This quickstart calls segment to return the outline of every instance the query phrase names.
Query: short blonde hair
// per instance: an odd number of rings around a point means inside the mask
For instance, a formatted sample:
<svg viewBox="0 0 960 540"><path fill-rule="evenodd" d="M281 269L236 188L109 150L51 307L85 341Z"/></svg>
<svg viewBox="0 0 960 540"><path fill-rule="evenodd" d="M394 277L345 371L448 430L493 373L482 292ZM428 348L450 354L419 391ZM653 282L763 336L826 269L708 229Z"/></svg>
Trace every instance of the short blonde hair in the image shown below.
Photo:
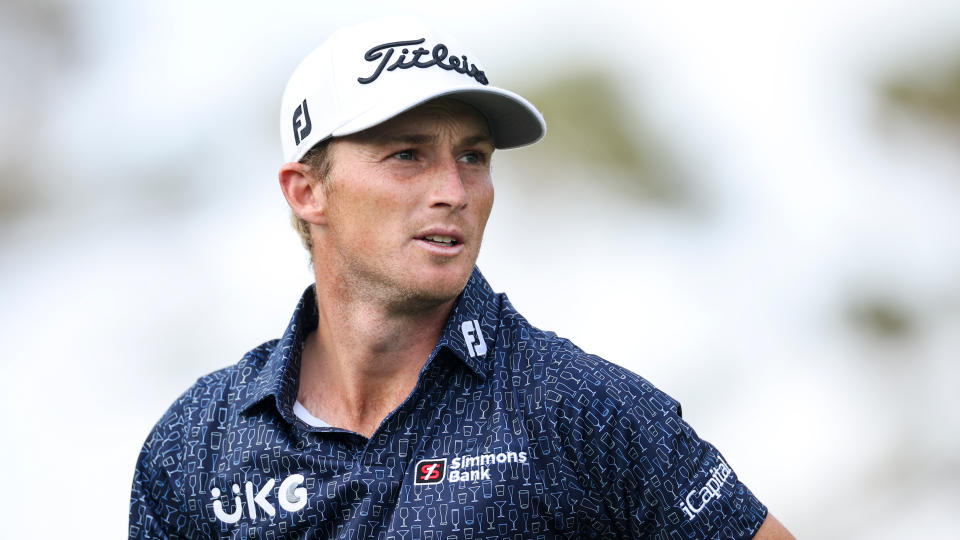
<svg viewBox="0 0 960 540"><path fill-rule="evenodd" d="M332 161L329 155L329 145L330 139L317 144L310 149L298 162L305 165L309 174L313 181L318 181L323 184L329 174L332 167ZM312 253L313 242L309 224L299 216L291 209L291 224L298 234L305 249Z"/></svg>

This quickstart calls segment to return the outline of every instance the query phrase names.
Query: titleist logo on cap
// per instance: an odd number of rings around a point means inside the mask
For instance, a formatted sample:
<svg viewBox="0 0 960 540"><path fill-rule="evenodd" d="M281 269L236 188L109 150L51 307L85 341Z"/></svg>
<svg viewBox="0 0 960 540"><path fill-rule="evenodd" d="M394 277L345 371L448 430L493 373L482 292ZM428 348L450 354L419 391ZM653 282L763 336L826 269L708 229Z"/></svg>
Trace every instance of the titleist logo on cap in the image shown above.
<svg viewBox="0 0 960 540"><path fill-rule="evenodd" d="M485 86L489 83L483 71L477 68L476 64L470 64L466 55L459 56L451 55L446 45L439 43L430 50L420 47L412 51L407 47L421 44L425 42L425 37L415 40L391 42L374 46L364 54L364 59L370 62L380 61L373 73L367 77L358 77L358 82L362 84L368 84L377 80L383 71L392 71L396 69L425 68L436 66L445 70L452 70L469 76ZM403 47L395 61L391 64L390 61L398 47ZM421 60L426 55L429 59ZM407 60L407 54L412 56Z"/></svg>

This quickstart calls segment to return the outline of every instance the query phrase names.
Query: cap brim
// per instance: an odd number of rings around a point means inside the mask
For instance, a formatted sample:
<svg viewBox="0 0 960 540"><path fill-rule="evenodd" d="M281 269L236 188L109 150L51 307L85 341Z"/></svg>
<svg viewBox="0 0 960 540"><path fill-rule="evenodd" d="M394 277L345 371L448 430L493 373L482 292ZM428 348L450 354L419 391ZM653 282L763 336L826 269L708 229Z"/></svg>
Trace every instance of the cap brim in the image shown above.
<svg viewBox="0 0 960 540"><path fill-rule="evenodd" d="M485 87L479 88L475 85L447 88L442 91L416 97L400 96L395 99L377 105L343 125L332 131L331 136L338 137L356 133L373 127L422 104L441 97L451 97L464 102L476 108L486 118L492 133L495 147L499 149L513 148L535 143L544 137L546 130L546 124L541 114L532 104L522 97L510 91L495 87Z"/></svg>

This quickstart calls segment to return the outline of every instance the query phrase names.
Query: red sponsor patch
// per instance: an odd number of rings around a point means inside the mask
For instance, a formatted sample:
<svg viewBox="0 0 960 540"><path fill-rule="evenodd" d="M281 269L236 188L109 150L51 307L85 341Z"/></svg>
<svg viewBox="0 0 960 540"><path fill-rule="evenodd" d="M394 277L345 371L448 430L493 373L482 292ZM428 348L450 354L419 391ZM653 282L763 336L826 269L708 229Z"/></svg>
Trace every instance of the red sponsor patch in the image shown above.
<svg viewBox="0 0 960 540"><path fill-rule="evenodd" d="M433 459L421 460L416 463L415 484L421 485L424 484L436 484L442 482L445 476L446 458L441 459Z"/></svg>

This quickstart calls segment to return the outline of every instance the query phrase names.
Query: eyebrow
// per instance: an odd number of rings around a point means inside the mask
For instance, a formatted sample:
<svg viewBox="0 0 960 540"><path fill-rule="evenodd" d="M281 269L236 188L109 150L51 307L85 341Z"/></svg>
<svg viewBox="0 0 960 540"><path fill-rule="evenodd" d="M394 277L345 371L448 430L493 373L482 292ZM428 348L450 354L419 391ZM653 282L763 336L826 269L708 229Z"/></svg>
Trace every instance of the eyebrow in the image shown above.
<svg viewBox="0 0 960 540"><path fill-rule="evenodd" d="M434 144L438 140L438 136L434 134L405 134L386 134L377 136L371 139L375 144L386 145L396 143L401 143L418 145L423 144ZM471 146L476 144L485 142L493 145L494 142L491 136L483 134L466 137L457 142L459 146Z"/></svg>

